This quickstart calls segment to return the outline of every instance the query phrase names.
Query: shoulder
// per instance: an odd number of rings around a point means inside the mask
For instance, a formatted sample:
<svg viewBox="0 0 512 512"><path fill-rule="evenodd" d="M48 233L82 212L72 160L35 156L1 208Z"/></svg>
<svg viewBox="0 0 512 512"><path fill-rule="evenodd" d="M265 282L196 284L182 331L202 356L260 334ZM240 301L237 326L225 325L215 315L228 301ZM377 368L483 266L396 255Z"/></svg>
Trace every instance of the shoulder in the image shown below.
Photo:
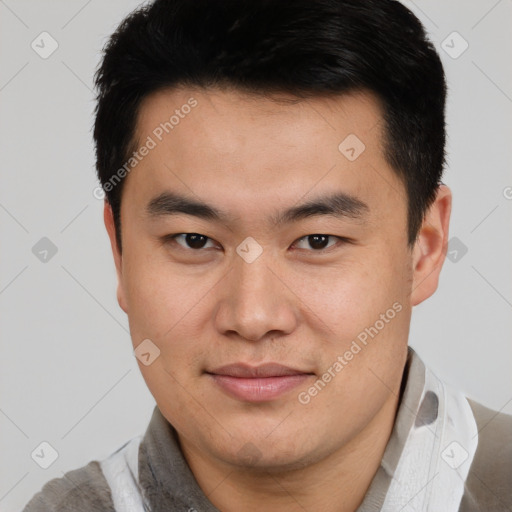
<svg viewBox="0 0 512 512"><path fill-rule="evenodd" d="M112 500L110 488L104 476L99 461L91 461L85 466L65 473L63 477L53 479L47 482L38 493L34 495L25 507L22 512L81 512L86 510L90 512L116 512Z"/></svg>
<svg viewBox="0 0 512 512"><path fill-rule="evenodd" d="M475 419L478 431L478 442L477 449L468 474L465 485L465 492L458 512L474 512L482 510L489 512L512 509L512 416L507 414L492 410L477 402L468 399Z"/></svg>

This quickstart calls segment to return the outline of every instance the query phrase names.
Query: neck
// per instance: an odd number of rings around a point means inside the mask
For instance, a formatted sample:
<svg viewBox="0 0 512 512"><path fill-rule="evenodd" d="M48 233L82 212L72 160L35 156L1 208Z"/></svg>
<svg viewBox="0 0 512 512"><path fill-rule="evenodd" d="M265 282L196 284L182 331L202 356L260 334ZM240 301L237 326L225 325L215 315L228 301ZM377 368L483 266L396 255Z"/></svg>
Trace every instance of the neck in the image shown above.
<svg viewBox="0 0 512 512"><path fill-rule="evenodd" d="M325 512L354 512L362 502L371 482L379 467L388 441L392 431L399 401L398 395L392 393L379 412L365 428L347 444L323 459L300 469L287 472L258 471L229 467L217 460L212 459L180 437L180 444L185 457L201 489L216 508L223 512L236 512L242 510L249 512L260 511L264 501L266 511L286 512L310 510L321 510Z"/></svg>

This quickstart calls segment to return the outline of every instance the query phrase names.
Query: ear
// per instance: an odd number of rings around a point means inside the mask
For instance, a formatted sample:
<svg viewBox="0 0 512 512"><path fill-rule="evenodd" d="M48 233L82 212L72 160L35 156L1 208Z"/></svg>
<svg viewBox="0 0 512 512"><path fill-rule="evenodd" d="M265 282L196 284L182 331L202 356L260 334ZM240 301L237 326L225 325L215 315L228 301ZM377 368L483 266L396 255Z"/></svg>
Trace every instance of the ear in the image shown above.
<svg viewBox="0 0 512 512"><path fill-rule="evenodd" d="M113 254L118 282L117 293L117 299L120 306L126 314L128 311L125 295L123 282L122 261L122 256L117 245L116 234L116 230L111 206L106 199L104 202L104 222L110 241Z"/></svg>
<svg viewBox="0 0 512 512"><path fill-rule="evenodd" d="M450 189L445 185L440 185L434 202L429 209L425 217L413 250L413 280L411 294L411 305L415 306L430 297L437 289L440 274L446 255L448 243L450 214L451 214L452 196Z"/></svg>

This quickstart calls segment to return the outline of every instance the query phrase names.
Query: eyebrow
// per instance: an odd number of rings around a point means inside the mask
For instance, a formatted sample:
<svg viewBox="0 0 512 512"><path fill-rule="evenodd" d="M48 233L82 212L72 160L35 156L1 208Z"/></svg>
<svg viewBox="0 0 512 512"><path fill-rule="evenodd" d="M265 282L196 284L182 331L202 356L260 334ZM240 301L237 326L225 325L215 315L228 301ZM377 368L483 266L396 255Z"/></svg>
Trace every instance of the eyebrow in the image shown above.
<svg viewBox="0 0 512 512"><path fill-rule="evenodd" d="M367 204L358 198L345 192L339 192L321 196L296 206L291 207L275 215L270 216L269 222L274 225L292 223L310 217L324 215L363 221L369 212L369 208ZM228 223L231 215L209 204L172 192L166 191L150 200L146 207L146 214L150 219L166 216L182 214L193 216L206 220L224 223Z"/></svg>

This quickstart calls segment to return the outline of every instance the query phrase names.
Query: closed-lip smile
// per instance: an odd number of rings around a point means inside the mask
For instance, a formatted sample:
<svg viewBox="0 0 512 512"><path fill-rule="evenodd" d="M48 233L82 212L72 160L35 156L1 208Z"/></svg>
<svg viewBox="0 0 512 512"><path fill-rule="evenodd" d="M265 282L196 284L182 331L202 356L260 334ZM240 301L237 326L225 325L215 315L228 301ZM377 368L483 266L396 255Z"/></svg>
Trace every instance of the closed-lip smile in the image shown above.
<svg viewBox="0 0 512 512"><path fill-rule="evenodd" d="M220 388L230 396L239 400L251 402L263 402L275 399L299 385L311 377L314 373L282 365L278 363L266 363L256 366L241 362L222 366L210 371L206 371Z"/></svg>

